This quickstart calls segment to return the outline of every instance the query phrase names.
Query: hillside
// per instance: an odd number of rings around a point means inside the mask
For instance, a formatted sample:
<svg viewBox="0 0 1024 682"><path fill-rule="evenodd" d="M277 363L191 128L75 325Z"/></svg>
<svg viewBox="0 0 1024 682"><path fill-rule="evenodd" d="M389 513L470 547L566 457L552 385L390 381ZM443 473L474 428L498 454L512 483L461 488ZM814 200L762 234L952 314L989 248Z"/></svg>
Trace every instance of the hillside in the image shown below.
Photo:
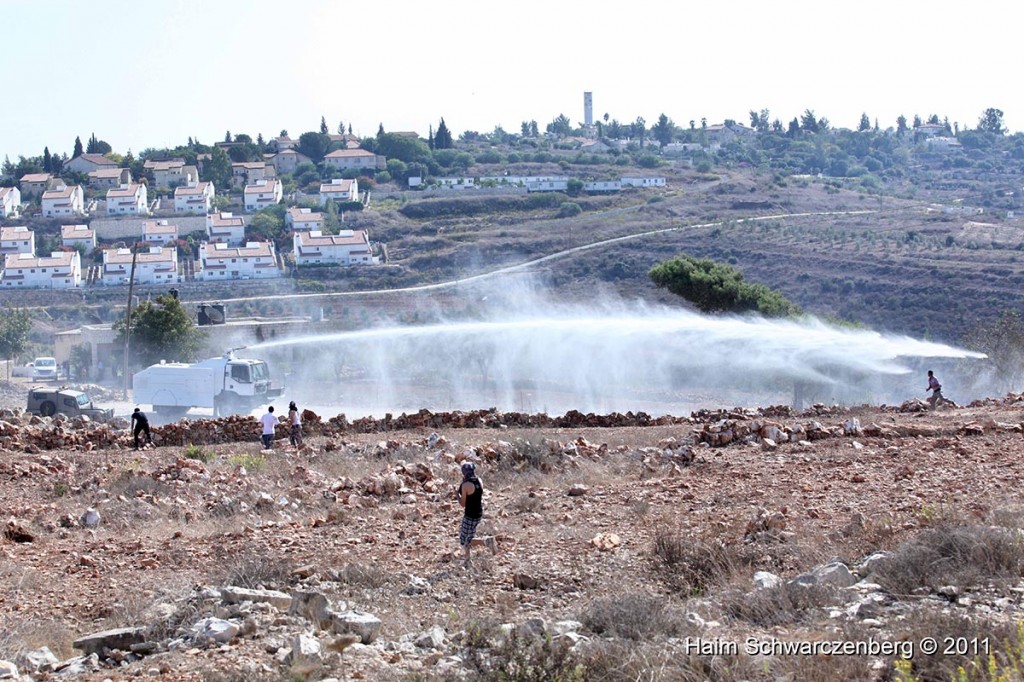
<svg viewBox="0 0 1024 682"><path fill-rule="evenodd" d="M158 448L132 453L127 431L30 419L5 409L0 436L0 511L6 521L0 541L0 657L17 661L22 673L50 670L83 682L157 675L166 680L505 679L669 680L890 679L900 657L921 679L939 679L991 651L1000 665L1018 618L1024 556L1014 538L1023 518L1014 492L1024 478L1018 450L1023 414L1019 395L966 408L923 414L917 402L896 408L709 411L641 426L613 417L608 426L530 426L522 415L492 413L421 415L393 422L324 420L306 412L309 447L297 452L280 440L274 452L260 452L255 419L240 418L155 428ZM451 495L460 460L476 461L485 486L486 519L470 570L452 558L459 510ZM863 649L846 656L785 654L780 643L856 641ZM24 656L45 645L52 655Z"/></svg>

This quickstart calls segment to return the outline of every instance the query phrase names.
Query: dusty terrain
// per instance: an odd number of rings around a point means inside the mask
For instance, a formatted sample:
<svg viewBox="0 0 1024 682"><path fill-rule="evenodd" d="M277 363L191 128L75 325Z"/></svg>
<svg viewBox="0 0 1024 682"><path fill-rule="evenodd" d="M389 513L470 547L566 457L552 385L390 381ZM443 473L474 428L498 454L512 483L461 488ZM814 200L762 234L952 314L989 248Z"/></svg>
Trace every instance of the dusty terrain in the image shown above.
<svg viewBox="0 0 1024 682"><path fill-rule="evenodd" d="M708 412L661 425L608 427L516 427L517 418L490 414L485 428L470 428L478 417L437 419L425 426L364 433L384 422L310 424L307 447L295 452L281 437L272 452L261 452L255 420L212 423L187 433L198 441L190 447L174 425L155 429L158 448L134 452L127 431L109 434L109 446L91 443L99 428L20 416L15 391L3 392L6 409L0 415L0 658L16 662L24 679L115 680L154 675L166 680L447 679L528 679L892 679L900 653L923 679L942 679L977 653L1006 649L1002 639L1021 615L1023 559L1015 531L1024 521L1021 501L1024 401L1019 397L923 413L916 402L894 407ZM470 569L453 559L460 511L454 496L459 460L475 460L486 489L486 518L477 537L494 539L496 552L477 546ZM890 648L841 656L745 651L748 636L755 647L774 642L846 641ZM115 628L138 628L120 648L101 642L91 660L71 644L85 635ZM380 620L380 630L351 645L338 612L367 612ZM920 651L926 637L961 637L967 656ZM212 616L239 630L207 637L194 634L193 626ZM24 655L45 645L54 656L36 672ZM294 605L315 592L327 600L317 616ZM238 596L228 586L278 591ZM39 445L48 438L70 444L54 450Z"/></svg>

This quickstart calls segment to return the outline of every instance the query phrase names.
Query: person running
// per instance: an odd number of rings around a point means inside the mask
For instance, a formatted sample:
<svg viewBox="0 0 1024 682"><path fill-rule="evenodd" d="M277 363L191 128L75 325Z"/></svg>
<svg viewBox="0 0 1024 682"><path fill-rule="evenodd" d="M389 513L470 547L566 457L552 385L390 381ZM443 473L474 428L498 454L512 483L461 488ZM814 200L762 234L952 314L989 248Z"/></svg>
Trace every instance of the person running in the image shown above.
<svg viewBox="0 0 1024 682"><path fill-rule="evenodd" d="M294 401L289 403L288 423L290 424L290 443L297 449L301 448L303 444L300 415L298 410Z"/></svg>
<svg viewBox="0 0 1024 682"><path fill-rule="evenodd" d="M460 545L463 551L464 567L469 568L471 564L470 559L471 544L483 515L483 488L480 479L476 476L474 463L465 462L460 466L463 478L459 488L460 506L464 508L464 515L460 524L459 539Z"/></svg>
<svg viewBox="0 0 1024 682"><path fill-rule="evenodd" d="M941 392L942 386L934 375L932 370L928 370L927 374L928 378L928 386L926 391L931 391L932 395L928 399L928 403L933 410L942 405L944 400Z"/></svg>
<svg viewBox="0 0 1024 682"><path fill-rule="evenodd" d="M278 417L273 414L274 410L273 406L269 406L267 412L260 419L262 426L262 440L265 451L271 449L275 434L275 428L279 421Z"/></svg>
<svg viewBox="0 0 1024 682"><path fill-rule="evenodd" d="M134 444L134 450L140 450L139 436L141 432L145 434L146 444L152 445L152 439L148 419L144 413L136 406L131 416L131 425L133 430Z"/></svg>

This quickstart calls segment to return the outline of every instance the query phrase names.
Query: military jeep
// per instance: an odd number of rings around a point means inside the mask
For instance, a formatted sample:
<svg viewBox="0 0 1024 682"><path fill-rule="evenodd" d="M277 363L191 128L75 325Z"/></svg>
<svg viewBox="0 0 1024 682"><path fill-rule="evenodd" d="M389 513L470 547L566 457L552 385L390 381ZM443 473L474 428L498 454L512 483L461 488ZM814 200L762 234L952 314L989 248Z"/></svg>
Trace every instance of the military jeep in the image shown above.
<svg viewBox="0 0 1024 682"><path fill-rule="evenodd" d="M60 413L69 417L86 416L93 420L103 422L109 421L113 416L113 410L96 408L87 394L83 392L64 388L37 387L29 390L27 402L27 412L37 415L50 416Z"/></svg>

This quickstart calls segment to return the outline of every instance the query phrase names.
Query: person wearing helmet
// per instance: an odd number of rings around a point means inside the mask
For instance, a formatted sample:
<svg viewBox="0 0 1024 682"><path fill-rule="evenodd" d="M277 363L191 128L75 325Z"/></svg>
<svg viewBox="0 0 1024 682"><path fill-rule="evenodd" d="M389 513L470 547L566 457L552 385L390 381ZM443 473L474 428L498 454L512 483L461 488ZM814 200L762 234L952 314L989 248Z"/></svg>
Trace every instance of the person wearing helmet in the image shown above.
<svg viewBox="0 0 1024 682"><path fill-rule="evenodd" d="M482 518L483 512L483 489L480 479L476 476L474 463L465 462L461 465L462 481L459 487L460 506L464 507L464 515L460 525L459 542L463 552L464 567L470 568L470 548L478 526Z"/></svg>

